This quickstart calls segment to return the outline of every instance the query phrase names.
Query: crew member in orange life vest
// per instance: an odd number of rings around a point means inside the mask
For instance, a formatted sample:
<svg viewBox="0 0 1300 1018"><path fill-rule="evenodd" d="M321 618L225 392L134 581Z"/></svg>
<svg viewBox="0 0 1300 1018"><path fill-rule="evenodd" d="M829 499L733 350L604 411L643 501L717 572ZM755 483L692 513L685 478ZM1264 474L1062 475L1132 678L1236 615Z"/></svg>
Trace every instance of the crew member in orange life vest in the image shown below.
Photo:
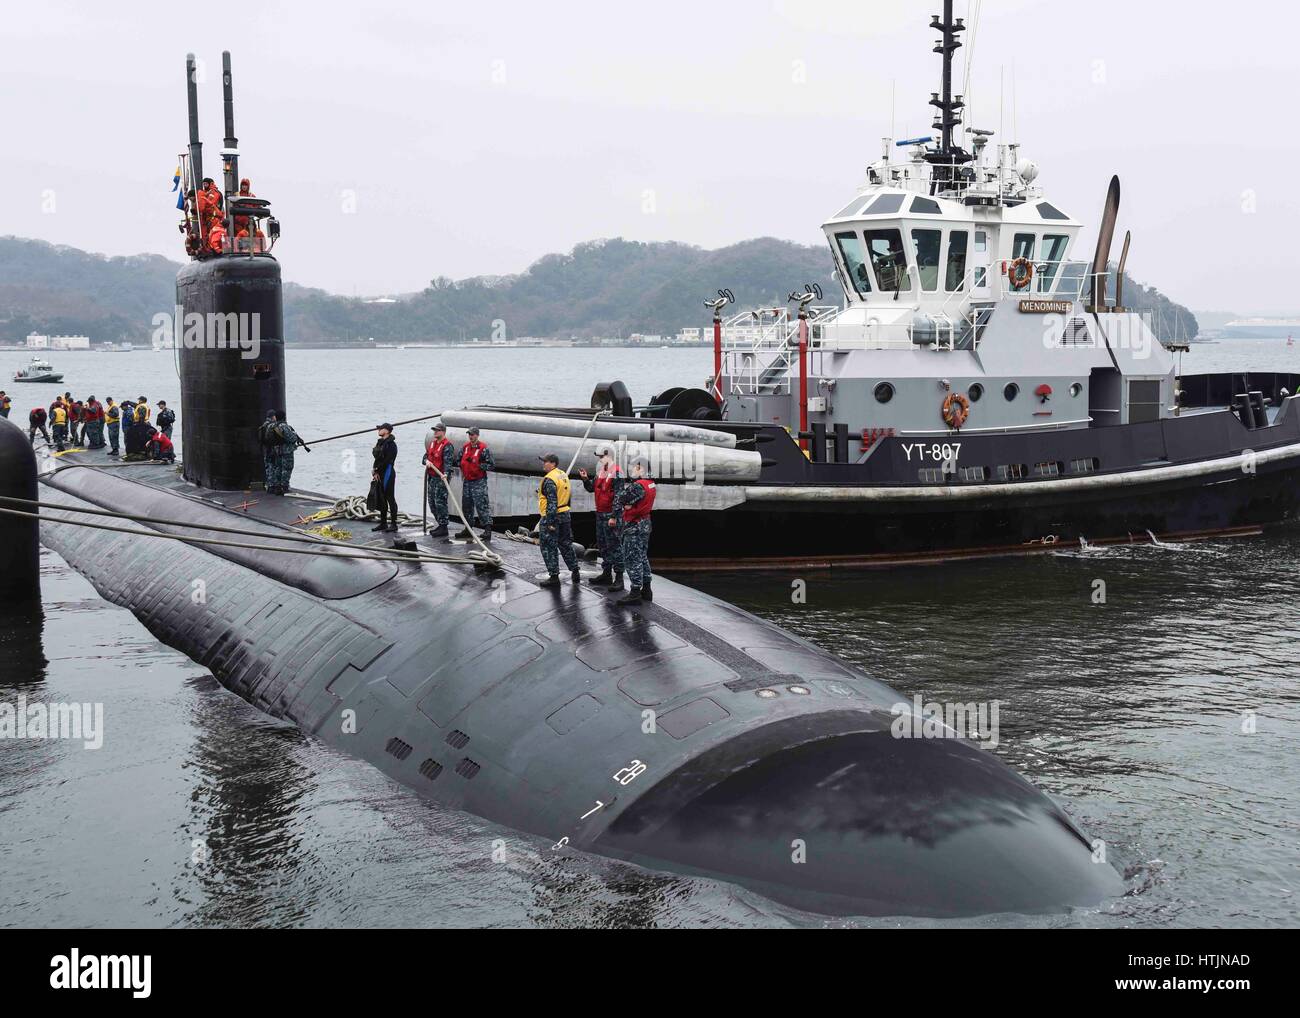
<svg viewBox="0 0 1300 1018"><path fill-rule="evenodd" d="M212 178L204 177L197 198L197 211L205 233L208 231L213 221L221 218L223 207L223 197Z"/></svg>
<svg viewBox="0 0 1300 1018"><path fill-rule="evenodd" d="M149 459L163 461L169 463L175 463L175 457L174 446L169 437L157 430L150 438L146 446L146 452Z"/></svg>
<svg viewBox="0 0 1300 1018"><path fill-rule="evenodd" d="M620 605L634 605L653 600L651 588L651 571L648 553L651 530L651 515L656 493L655 482L648 477L649 463L645 457L637 456L630 464L631 477L616 494L613 501L614 515L606 525L611 528L621 528L621 556L631 584L628 594L616 603Z"/></svg>
<svg viewBox="0 0 1300 1018"><path fill-rule="evenodd" d="M103 407L93 394L88 397L83 410L83 438L91 449L105 448L104 435L104 427L105 413Z"/></svg>
<svg viewBox="0 0 1300 1018"><path fill-rule="evenodd" d="M446 427L440 420L433 428L433 442L429 445L424 458L428 505L438 526L428 534L429 540L448 538L449 532L448 526L449 480L454 471L457 458L454 444L446 438ZM442 478L434 471L435 466L441 472Z"/></svg>
<svg viewBox="0 0 1300 1018"><path fill-rule="evenodd" d="M480 431L476 426L467 430L468 441L461 451L458 463L463 478L462 505L468 525L473 526L476 522L483 527L482 539L485 543L490 542L492 533L492 520L486 472L495 468L490 450L479 438ZM472 535L467 526L453 536L457 539L467 539Z"/></svg>
<svg viewBox="0 0 1300 1018"><path fill-rule="evenodd" d="M237 237L248 235L249 216L233 216L233 226ZM243 197L256 197L251 190L251 183L249 178L241 178L238 196Z"/></svg>
<svg viewBox="0 0 1300 1018"><path fill-rule="evenodd" d="M579 475L585 489L594 494L597 544L603 567L601 573L590 581L592 586L607 585L610 591L622 591L624 569L620 546L620 536L616 529L607 525L613 514L613 502L615 494L622 488L625 478L613 458L613 449L608 445L602 444L597 447L598 467L595 478L590 477L585 469L579 469Z"/></svg>

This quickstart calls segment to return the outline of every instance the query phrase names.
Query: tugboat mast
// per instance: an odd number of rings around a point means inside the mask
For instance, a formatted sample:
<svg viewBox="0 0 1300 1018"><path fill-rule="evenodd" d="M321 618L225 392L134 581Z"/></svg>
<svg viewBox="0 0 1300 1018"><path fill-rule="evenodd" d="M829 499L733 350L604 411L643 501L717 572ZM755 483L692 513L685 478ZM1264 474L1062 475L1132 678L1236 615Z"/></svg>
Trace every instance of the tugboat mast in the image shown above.
<svg viewBox="0 0 1300 1018"><path fill-rule="evenodd" d="M970 162L972 157L959 146L953 143L953 129L962 123L961 112L965 105L962 96L954 96L952 92L952 68L953 54L963 43L956 37L965 30L963 19L953 19L953 0L944 0L944 12L941 20L939 15L933 16L930 27L943 33L933 51L942 55L942 93L933 93L930 103L938 111L931 127L940 133L940 144L937 151L927 153L926 158L934 167L935 187L956 180L956 166Z"/></svg>

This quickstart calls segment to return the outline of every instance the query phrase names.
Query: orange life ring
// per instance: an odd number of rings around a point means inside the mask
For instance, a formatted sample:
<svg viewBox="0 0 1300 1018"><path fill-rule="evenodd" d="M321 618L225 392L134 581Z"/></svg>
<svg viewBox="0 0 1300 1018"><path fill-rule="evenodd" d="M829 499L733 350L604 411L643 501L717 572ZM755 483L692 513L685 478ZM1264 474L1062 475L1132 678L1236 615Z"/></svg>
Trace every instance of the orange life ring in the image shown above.
<svg viewBox="0 0 1300 1018"><path fill-rule="evenodd" d="M1025 257L1018 257L1011 263L1009 277L1012 289L1018 291L1026 289L1032 280L1034 271L1032 263Z"/></svg>
<svg viewBox="0 0 1300 1018"><path fill-rule="evenodd" d="M964 394L957 392L950 392L944 400L942 406L942 417L947 426L954 430L959 430L966 422L969 416L970 406L970 401Z"/></svg>

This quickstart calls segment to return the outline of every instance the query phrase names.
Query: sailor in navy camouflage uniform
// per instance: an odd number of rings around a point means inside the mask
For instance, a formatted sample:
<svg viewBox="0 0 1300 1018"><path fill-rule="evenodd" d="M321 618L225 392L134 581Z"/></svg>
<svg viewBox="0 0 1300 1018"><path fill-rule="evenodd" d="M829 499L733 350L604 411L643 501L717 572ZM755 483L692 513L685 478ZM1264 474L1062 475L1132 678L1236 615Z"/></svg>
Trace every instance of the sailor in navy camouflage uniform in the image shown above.
<svg viewBox="0 0 1300 1018"><path fill-rule="evenodd" d="M624 569L621 554L621 535L617 528L607 525L613 514L613 498L624 485L625 477L614 460L612 446L603 443L597 446L598 469L595 477L591 477L585 469L578 470L585 490L594 494L597 545L602 563L602 572L590 581L592 586L606 585L610 591L622 591Z"/></svg>
<svg viewBox="0 0 1300 1018"><path fill-rule="evenodd" d="M259 430L259 436L263 446L265 470L265 489L268 494L285 495L290 488L291 478L295 463L295 448L302 442L295 430L287 422L283 411L271 410Z"/></svg>
<svg viewBox="0 0 1300 1018"><path fill-rule="evenodd" d="M549 576L540 586L559 587L559 560L562 556L575 585L581 582L577 557L572 544L572 527L570 506L571 488L567 474L559 468L558 455L549 454L541 458L546 472L540 483L538 492L540 520L539 525L540 548Z"/></svg>
<svg viewBox="0 0 1300 1018"><path fill-rule="evenodd" d="M649 463L645 457L636 457L630 464L631 476L614 497L614 515L607 525L611 527L621 527L621 556L631 584L630 592L616 603L623 605L636 605L644 600L652 601L651 581L652 577L648 553L651 531L651 513L656 493L655 482L648 477Z"/></svg>
<svg viewBox="0 0 1300 1018"><path fill-rule="evenodd" d="M424 460L426 464L426 483L428 494L428 505L438 526L428 534L430 540L449 537L449 495L448 486L456 468L457 455L454 444L446 439L446 426L440 422L433 428L433 441L427 449ZM442 478L433 470L434 466L443 474Z"/></svg>
<svg viewBox="0 0 1300 1018"><path fill-rule="evenodd" d="M490 450L479 438L479 428L473 427L467 430L468 441L461 451L457 461L463 479L462 496L462 505L469 527L476 522L483 527L482 539L485 543L490 542L492 533L492 520L486 472L493 469L495 465ZM471 533L467 526L454 536L458 539L470 538Z"/></svg>

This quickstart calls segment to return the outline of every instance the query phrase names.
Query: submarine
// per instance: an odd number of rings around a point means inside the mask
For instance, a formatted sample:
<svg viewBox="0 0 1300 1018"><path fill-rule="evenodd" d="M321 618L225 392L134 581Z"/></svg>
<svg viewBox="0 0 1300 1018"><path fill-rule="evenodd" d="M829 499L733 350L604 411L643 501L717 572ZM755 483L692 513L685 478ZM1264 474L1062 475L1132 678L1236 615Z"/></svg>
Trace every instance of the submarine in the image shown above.
<svg viewBox="0 0 1300 1018"><path fill-rule="evenodd" d="M446 554L414 550L406 534L374 536L367 522L339 521L352 540L331 540L306 531L321 496L301 491L249 499L262 486L256 428L286 395L280 274L270 202L240 200L229 53L223 57L226 140L222 151L225 239L189 204L184 225L191 259L178 274L175 299L186 315L259 314L260 350L213 342L177 344L182 397L183 463L144 462L111 467L91 451L72 451L46 462L38 477L22 432L0 421L0 514L9 536L5 561L30 571L38 538L90 581L103 598L129 609L155 637L189 656L251 705L338 750L367 761L421 797L520 832L550 853L592 853L656 871L696 875L735 884L806 911L830 915L959 917L999 912L1037 913L1096 906L1124 891L1119 875L1059 805L982 747L937 723L929 737L898 737L902 695L832 655L726 602L668 579L656 583L654 600L629 610L586 584L543 589L536 545L504 536L487 547L450 546ZM190 141L183 177L195 194L203 172L192 56L187 63Z"/></svg>

